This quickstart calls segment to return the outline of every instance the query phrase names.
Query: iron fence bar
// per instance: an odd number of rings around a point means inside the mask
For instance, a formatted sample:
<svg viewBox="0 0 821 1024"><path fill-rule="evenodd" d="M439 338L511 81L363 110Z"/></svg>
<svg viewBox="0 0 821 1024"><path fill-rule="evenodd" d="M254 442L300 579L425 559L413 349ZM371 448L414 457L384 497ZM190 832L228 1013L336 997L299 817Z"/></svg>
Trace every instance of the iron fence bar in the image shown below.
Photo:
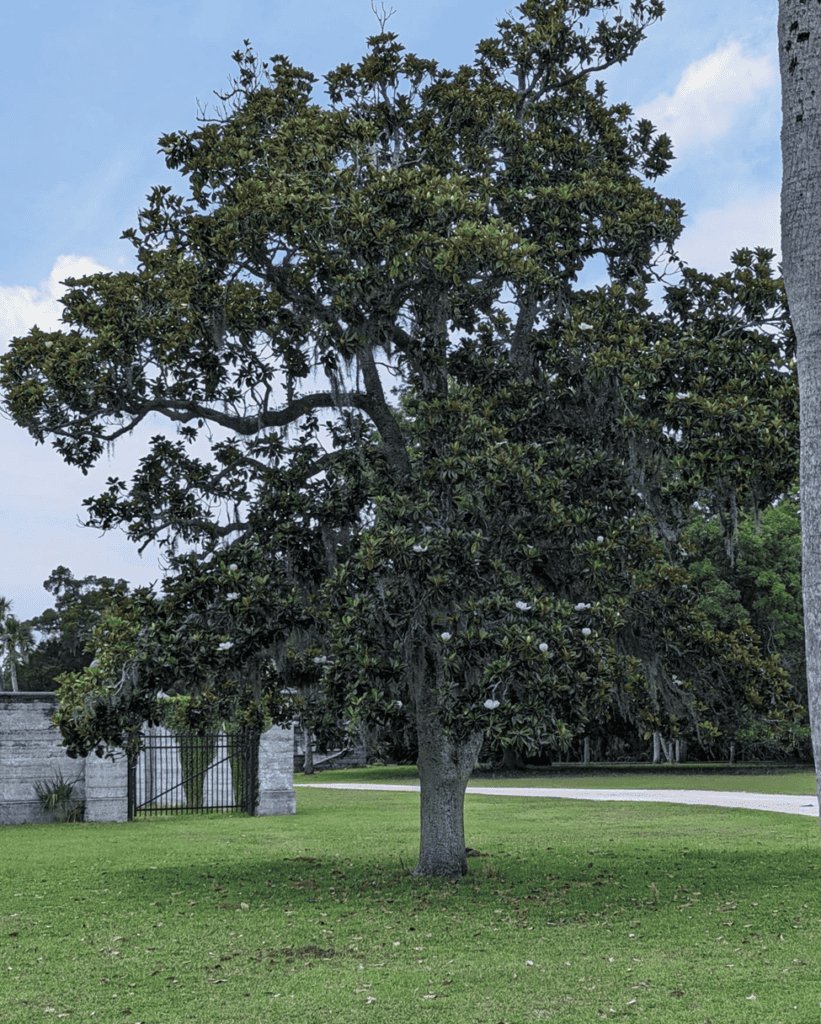
<svg viewBox="0 0 821 1024"><path fill-rule="evenodd" d="M190 775L186 775L183 780L168 789L154 795L152 799L142 804L138 805L138 809L144 807L162 797L185 785L183 784L206 774L214 768L230 760L230 756L226 756L218 761L213 762L205 769ZM171 745L159 749L166 750L174 750L175 748Z"/></svg>
<svg viewBox="0 0 821 1024"><path fill-rule="evenodd" d="M191 813L212 810L239 810L254 814L258 766L258 735L244 730L238 733L205 734L201 737L193 733L190 737L149 737L143 748L148 753L159 756L152 766L150 780L148 765L144 760L140 777L143 793L150 792L149 798L138 804L138 762L129 767L128 780L128 821L137 813ZM183 749L188 752L210 741L214 743L214 754L225 752L223 756L196 772L184 775L179 782L156 794L151 785L158 761L162 777L172 770L169 765L169 756L173 752L179 756L181 769ZM206 777L212 771L217 793L231 791L231 802L205 803L205 791L200 797L200 802L180 807L157 806L163 799L195 780ZM217 770L219 766L236 759L243 776L242 785L237 788L232 765L227 772Z"/></svg>

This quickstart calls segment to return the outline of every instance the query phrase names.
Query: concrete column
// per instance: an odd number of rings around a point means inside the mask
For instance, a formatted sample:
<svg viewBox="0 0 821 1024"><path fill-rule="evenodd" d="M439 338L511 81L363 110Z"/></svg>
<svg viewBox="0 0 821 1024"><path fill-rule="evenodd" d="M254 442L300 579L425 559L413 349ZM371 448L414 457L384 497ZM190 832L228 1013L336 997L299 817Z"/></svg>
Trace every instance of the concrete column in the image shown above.
<svg viewBox="0 0 821 1024"><path fill-rule="evenodd" d="M272 727L260 736L258 773L259 779L259 795L256 811L256 815L269 815L294 814L296 810L295 795L293 783L293 758L294 744L293 725L286 727Z"/></svg>
<svg viewBox="0 0 821 1024"><path fill-rule="evenodd" d="M84 821L89 822L126 822L128 815L128 768L126 756L123 751L117 750L113 761L107 757L100 758L93 751L85 758L85 812Z"/></svg>

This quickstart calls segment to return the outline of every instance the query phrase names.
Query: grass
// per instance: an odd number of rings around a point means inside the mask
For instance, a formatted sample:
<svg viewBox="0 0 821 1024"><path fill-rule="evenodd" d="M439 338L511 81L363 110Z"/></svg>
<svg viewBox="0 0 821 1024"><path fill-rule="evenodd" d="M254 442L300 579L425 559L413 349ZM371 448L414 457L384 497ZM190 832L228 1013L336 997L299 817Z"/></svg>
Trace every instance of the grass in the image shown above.
<svg viewBox="0 0 821 1024"><path fill-rule="evenodd" d="M469 859L470 874L459 883L410 878L418 843L418 795L410 793L297 789L297 815L264 819L225 814L150 818L127 824L68 824L4 828L0 866L0 1020L14 1024L64 1016L71 1021L179 1024L372 1022L379 1024L634 1020L659 1024L771 1022L817 1024L821 997L821 863L817 820L783 814L673 805L531 801L470 794L466 800L467 841L484 856ZM368 776L390 782L383 769Z"/></svg>

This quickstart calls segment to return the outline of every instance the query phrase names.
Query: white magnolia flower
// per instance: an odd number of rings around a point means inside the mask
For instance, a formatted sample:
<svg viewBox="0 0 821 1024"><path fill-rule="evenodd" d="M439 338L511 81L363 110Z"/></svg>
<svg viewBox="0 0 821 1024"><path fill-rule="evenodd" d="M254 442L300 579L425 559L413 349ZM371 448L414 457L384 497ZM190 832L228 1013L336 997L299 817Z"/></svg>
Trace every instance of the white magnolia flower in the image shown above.
<svg viewBox="0 0 821 1024"><path fill-rule="evenodd" d="M396 707L401 709L403 707L403 703L404 702L396 700L395 705Z"/></svg>
<svg viewBox="0 0 821 1024"><path fill-rule="evenodd" d="M597 542L599 543L603 543L605 538L603 536L599 535L598 537L597 535Z"/></svg>
<svg viewBox="0 0 821 1024"><path fill-rule="evenodd" d="M229 566L229 570L233 571L237 571L238 567L237 563L233 563Z"/></svg>
<svg viewBox="0 0 821 1024"><path fill-rule="evenodd" d="M499 701L489 699L484 702L484 706L488 709L492 710L498 707L500 703Z"/></svg>
<svg viewBox="0 0 821 1024"><path fill-rule="evenodd" d="M314 657L313 661L315 665L316 664L323 664L327 663L327 659L325 655Z"/></svg>
<svg viewBox="0 0 821 1024"><path fill-rule="evenodd" d="M579 611L588 609L592 606L588 603L588 604L583 603L579 603L575 605L574 610Z"/></svg>
<svg viewBox="0 0 821 1024"><path fill-rule="evenodd" d="M539 644L539 650L545 653L548 649L548 644L543 642Z"/></svg>
<svg viewBox="0 0 821 1024"><path fill-rule="evenodd" d="M532 606L522 601L515 601L515 607L520 610L523 611L531 610Z"/></svg>
<svg viewBox="0 0 821 1024"><path fill-rule="evenodd" d="M421 553L426 551L427 549L424 545L413 545L412 550L417 553Z"/></svg>
<svg viewBox="0 0 821 1024"><path fill-rule="evenodd" d="M583 628L581 632L582 632L582 635L586 636L590 636L591 632L590 628Z"/></svg>
<svg viewBox="0 0 821 1024"><path fill-rule="evenodd" d="M46 342L45 343L45 348L49 348L53 347L54 342L50 340Z"/></svg>
<svg viewBox="0 0 821 1024"><path fill-rule="evenodd" d="M226 595L226 600L230 600L229 601L238 599L239 595L238 593L232 593Z"/></svg>
<svg viewBox="0 0 821 1024"><path fill-rule="evenodd" d="M583 323L579 324L579 329L586 330L591 330L593 329L592 325L586 323Z"/></svg>
<svg viewBox="0 0 821 1024"><path fill-rule="evenodd" d="M452 634L449 632L445 632L441 633L441 640L447 641L451 639Z"/></svg>
<svg viewBox="0 0 821 1024"><path fill-rule="evenodd" d="M225 650L229 649L233 646L233 642L229 641L225 641L218 645L218 650Z"/></svg>

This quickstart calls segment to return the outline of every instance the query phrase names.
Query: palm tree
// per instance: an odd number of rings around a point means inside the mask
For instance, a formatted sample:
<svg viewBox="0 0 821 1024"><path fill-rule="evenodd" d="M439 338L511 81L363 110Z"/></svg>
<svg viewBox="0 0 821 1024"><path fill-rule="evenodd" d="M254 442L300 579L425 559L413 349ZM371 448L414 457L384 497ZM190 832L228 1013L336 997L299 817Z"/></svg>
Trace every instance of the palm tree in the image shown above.
<svg viewBox="0 0 821 1024"><path fill-rule="evenodd" d="M792 323L797 341L797 365L800 400L800 484L802 523L802 583L805 626L808 703L818 790L821 794L821 643L818 638L821 625L821 292L819 268L821 253L821 149L818 144L818 126L821 115L821 90L817 89L821 70L821 7L798 0L780 0L778 26L783 121L781 134L783 169L781 200L781 232L783 272Z"/></svg>
<svg viewBox="0 0 821 1024"><path fill-rule="evenodd" d="M32 628L9 613L12 603L8 598L0 597L0 654L9 670L13 691L18 692L17 675L17 666L26 661L34 645Z"/></svg>
<svg viewBox="0 0 821 1024"><path fill-rule="evenodd" d="M11 610L13 602L9 599L0 595L0 635L3 632L5 621ZM3 685L3 677L4 673L2 664L0 664L0 689ZM15 672L15 679L13 679L13 686L16 681L16 670Z"/></svg>

